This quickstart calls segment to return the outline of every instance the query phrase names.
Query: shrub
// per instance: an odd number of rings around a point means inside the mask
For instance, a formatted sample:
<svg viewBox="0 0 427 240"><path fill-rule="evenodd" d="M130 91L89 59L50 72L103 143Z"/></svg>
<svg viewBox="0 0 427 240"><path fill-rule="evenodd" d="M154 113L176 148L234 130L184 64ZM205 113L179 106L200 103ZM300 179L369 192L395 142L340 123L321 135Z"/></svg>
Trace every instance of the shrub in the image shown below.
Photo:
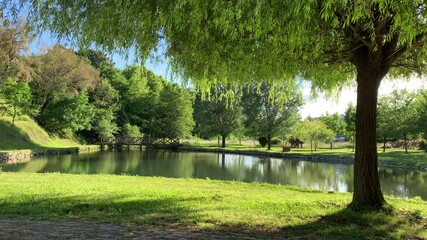
<svg viewBox="0 0 427 240"><path fill-rule="evenodd" d="M264 147L267 145L268 141L266 137L259 137L258 140L261 146Z"/></svg>
<svg viewBox="0 0 427 240"><path fill-rule="evenodd" d="M272 139L271 142L272 145L278 145L282 142L278 139Z"/></svg>
<svg viewBox="0 0 427 240"><path fill-rule="evenodd" d="M419 141L419 147L418 145L419 150L426 150L427 152L427 145L425 141L426 140L423 140Z"/></svg>

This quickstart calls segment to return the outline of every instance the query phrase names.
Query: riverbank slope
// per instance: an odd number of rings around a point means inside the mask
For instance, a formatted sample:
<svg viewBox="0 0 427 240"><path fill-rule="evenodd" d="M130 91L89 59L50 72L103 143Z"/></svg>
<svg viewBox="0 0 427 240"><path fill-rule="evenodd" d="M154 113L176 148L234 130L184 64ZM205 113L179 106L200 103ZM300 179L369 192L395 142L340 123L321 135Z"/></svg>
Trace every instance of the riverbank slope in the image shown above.
<svg viewBox="0 0 427 240"><path fill-rule="evenodd" d="M15 122L15 126L11 126L11 119L7 117L0 117L0 163L8 162L25 161L36 155L41 155L64 154L78 152L82 150L86 151L89 150L98 149L98 146L83 146L72 140L55 137L52 137L33 120L25 116Z"/></svg>

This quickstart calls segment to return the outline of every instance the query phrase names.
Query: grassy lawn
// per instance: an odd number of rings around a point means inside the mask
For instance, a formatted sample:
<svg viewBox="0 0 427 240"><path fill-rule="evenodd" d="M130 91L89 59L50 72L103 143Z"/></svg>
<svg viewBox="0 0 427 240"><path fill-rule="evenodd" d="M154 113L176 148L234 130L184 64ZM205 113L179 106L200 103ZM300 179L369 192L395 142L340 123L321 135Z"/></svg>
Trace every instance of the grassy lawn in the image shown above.
<svg viewBox="0 0 427 240"><path fill-rule="evenodd" d="M302 237L328 239L380 239L427 238L427 203L417 198L407 200L387 197L387 201L391 204L391 213L357 213L345 208L351 200L351 193L329 193L286 186L192 179L174 179L155 177L120 176L108 175L70 175L64 174L0 173L0 216L23 216L47 219L67 218L136 224L187 227L193 227L210 231L223 231L244 232L262 236Z"/></svg>
<svg viewBox="0 0 427 240"><path fill-rule="evenodd" d="M380 145L378 148L379 161L390 164L414 166L423 167L427 167L427 153L421 150L409 150L409 154L405 154L404 150L399 148L393 149L394 148L387 149L384 153ZM349 143L339 143L334 145L334 147L331 151L328 144L320 144L318 149L312 153L318 155L327 155L349 157L354 157L354 153L351 148L348 148ZM245 150L268 151L265 147L261 147L252 141L244 141L240 144L236 141L230 141L226 148L232 150ZM184 140L182 144L190 146L208 148L218 148L218 145L216 141L198 140ZM310 147L304 144L304 148L292 148L290 153L299 154L310 155L311 153ZM282 147L274 146L269 152L282 152Z"/></svg>
<svg viewBox="0 0 427 240"><path fill-rule="evenodd" d="M78 147L78 144L70 140L51 137L35 122L29 118L25 117L21 119L17 119L13 128L10 123L11 119L10 117L0 117L0 152L8 151L13 150L18 150L29 149L33 150L51 148L63 148Z"/></svg>

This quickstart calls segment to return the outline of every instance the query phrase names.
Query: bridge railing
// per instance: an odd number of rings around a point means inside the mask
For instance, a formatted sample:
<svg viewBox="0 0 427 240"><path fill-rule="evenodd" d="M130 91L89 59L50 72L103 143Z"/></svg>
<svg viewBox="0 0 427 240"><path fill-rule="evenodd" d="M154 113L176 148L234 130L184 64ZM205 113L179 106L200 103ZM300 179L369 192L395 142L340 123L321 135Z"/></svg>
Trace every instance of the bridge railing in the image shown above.
<svg viewBox="0 0 427 240"><path fill-rule="evenodd" d="M104 138L97 141L95 141L91 144L104 145L143 145L147 146L154 145L179 145L179 138L159 138L155 139L136 137L113 137L109 138Z"/></svg>

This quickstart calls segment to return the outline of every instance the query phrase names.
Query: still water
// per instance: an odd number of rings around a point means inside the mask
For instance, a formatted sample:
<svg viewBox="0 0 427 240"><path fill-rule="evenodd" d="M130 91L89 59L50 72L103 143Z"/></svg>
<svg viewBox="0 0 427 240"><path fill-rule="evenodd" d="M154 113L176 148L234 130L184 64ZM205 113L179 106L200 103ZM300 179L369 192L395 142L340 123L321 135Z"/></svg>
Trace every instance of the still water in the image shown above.
<svg viewBox="0 0 427 240"><path fill-rule="evenodd" d="M322 190L332 190L342 192L353 192L353 166L348 164L337 164L267 158L217 153L205 153L144 150L131 150L129 151L106 151L34 158L30 162L11 164L0 164L2 171L25 172L56 172L78 174L121 174L147 176L160 176L178 178L204 178L250 182L261 182L286 185L292 185ZM382 189L385 194L405 198L418 196L427 201L427 172L414 170L395 168L379 168Z"/></svg>

